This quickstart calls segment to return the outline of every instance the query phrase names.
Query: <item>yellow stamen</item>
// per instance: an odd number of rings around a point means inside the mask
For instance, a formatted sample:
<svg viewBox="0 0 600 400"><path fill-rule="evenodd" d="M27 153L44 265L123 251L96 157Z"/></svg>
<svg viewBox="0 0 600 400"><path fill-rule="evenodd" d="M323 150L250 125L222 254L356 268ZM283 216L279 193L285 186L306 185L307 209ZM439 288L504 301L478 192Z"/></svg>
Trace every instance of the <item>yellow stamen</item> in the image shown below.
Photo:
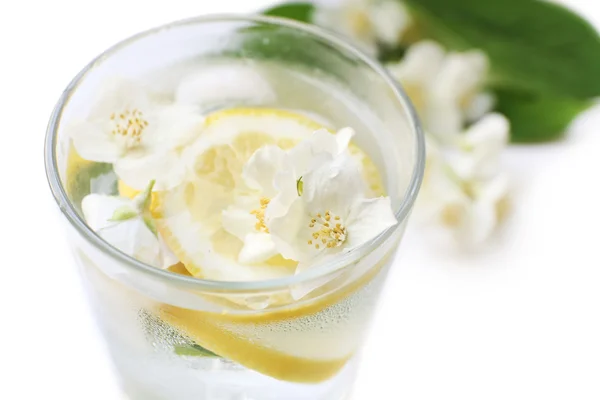
<svg viewBox="0 0 600 400"><path fill-rule="evenodd" d="M329 249L337 247L341 245L345 242L347 235L346 229L341 222L336 224L333 228L328 221L331 221L332 216L337 221L341 221L341 218L332 214L328 209L324 214L318 213L316 214L316 218L311 218L309 228L316 229L311 233L312 239L317 239L321 243L315 243L314 245L315 249L321 249L320 245L325 245ZM313 240L309 240L308 244L313 246Z"/></svg>
<svg viewBox="0 0 600 400"><path fill-rule="evenodd" d="M250 211L250 214L255 215L257 221L255 225L255 229L260 232L269 233L268 227L266 225L265 216L266 209L271 200L266 198L260 198L260 208Z"/></svg>
<svg viewBox="0 0 600 400"><path fill-rule="evenodd" d="M135 146L140 143L144 129L150 124L140 116L142 115L140 111L136 109L131 110L127 109L118 114L116 113L111 113L110 118L113 128L110 133L115 136L120 135L125 141L126 146L130 148Z"/></svg>

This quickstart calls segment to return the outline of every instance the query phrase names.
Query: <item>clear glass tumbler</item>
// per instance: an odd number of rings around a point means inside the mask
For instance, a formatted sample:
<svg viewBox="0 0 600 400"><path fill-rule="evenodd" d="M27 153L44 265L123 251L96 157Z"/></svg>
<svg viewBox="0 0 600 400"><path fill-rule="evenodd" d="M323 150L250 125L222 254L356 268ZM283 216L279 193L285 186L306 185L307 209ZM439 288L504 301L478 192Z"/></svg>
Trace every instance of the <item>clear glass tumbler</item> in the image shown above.
<svg viewBox="0 0 600 400"><path fill-rule="evenodd" d="M424 141L414 112L406 95L379 64L336 36L319 28L281 19L250 16L208 16L169 24L137 35L119 43L92 61L67 87L54 110L48 127L45 150L47 174L51 190L66 222L68 237L97 321L107 343L124 392L131 400L233 399L260 400L300 400L341 399L348 395L354 376L357 358L374 308L403 233L422 178L424 166ZM80 212L81 193L74 195L69 189L71 174L69 163L70 141L63 129L73 117L89 109L94 95L105 78L117 75L135 78L190 60L217 62L218 66L243 63L266 71L273 95L243 99L246 106L292 109L312 116L333 127L353 126L357 132L355 142L368 153L380 171L399 223L364 245L324 265L318 265L293 276L270 280L239 282L204 280L147 265L112 247L87 226ZM216 108L235 105L229 93L214 93ZM294 301L289 292L303 289L307 294ZM88 192L95 190L89 180L78 185ZM158 88L168 93L169 79L164 79Z"/></svg>

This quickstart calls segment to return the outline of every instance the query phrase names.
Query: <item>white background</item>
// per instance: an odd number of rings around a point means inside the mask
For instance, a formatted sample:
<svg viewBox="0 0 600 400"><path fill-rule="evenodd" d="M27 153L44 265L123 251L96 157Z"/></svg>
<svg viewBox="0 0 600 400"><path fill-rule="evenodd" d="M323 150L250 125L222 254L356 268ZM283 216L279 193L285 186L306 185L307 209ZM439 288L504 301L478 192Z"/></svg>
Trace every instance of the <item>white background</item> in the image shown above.
<svg viewBox="0 0 600 400"><path fill-rule="evenodd" d="M410 228L376 317L353 400L389 399L464 399L600 399L600 156L600 108L580 116L563 143L538 146L516 146L507 153L506 164L514 174L516 207L511 221L491 249L467 256L439 250ZM45 181L42 150L45 126L53 106L66 84L88 61L110 45L138 31L170 21L208 12L249 11L269 2L245 0L171 0L164 2L133 0L74 1L56 0L50 2L17 1L0 3L0 178L1 185L0 346L0 399L119 399L119 394L102 343L91 320L63 236L58 214ZM600 8L594 1L582 0L567 2L600 26Z"/></svg>

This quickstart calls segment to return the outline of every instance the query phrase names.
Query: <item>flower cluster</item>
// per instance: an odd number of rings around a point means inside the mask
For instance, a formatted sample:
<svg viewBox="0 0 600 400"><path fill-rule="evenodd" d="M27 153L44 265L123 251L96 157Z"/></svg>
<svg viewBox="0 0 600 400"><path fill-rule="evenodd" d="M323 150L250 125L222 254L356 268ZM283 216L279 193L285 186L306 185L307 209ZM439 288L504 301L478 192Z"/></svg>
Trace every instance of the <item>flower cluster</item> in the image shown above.
<svg viewBox="0 0 600 400"><path fill-rule="evenodd" d="M257 97L263 99L273 97L272 90L265 80L251 68L240 66L213 66L199 69L184 77L175 89L174 101L166 102L164 98L136 80L115 77L105 81L85 117L73 120L67 127L67 134L70 138L78 155L89 161L111 163L120 182L132 193L142 192L133 200L126 197L90 194L82 201L82 210L89 225L111 244L128 254L157 267L166 268L178 262L164 243L160 235L153 227L148 201L151 190L160 191L173 189L182 183L189 171L183 155L183 150L195 141L204 128L205 120L203 113L206 107L214 107L225 101L245 102Z"/></svg>
<svg viewBox="0 0 600 400"><path fill-rule="evenodd" d="M403 60L387 66L391 74L402 84L415 105L427 135L428 155L425 179L417 208L423 220L433 222L451 231L460 242L466 244L479 244L488 238L506 215L508 200L508 178L501 168L501 154L509 141L509 122L503 115L491 112L494 102L493 96L483 90L488 68L486 55L476 50L462 53L447 53L436 42L424 41L415 44L409 48Z"/></svg>
<svg viewBox="0 0 600 400"><path fill-rule="evenodd" d="M485 88L489 65L486 55L478 50L462 52L448 52L439 44L429 39L408 45L402 60L385 65L391 75L400 82L416 108L427 136L428 157L425 177L417 209L423 219L448 229L460 242L474 244L486 240L506 215L508 200L508 178L500 167L500 155L508 143L509 123L505 117L492 111L495 99ZM405 35L410 31L412 19L401 2L388 0L347 0L334 9L318 6L313 22L343 34L375 57L381 45L393 46L406 45Z"/></svg>
<svg viewBox="0 0 600 400"><path fill-rule="evenodd" d="M379 44L394 46L401 40L402 36L411 23L411 18L404 6L396 0L346 0L342 7L318 7L313 17L313 23L333 30L353 40L362 50L371 55L376 56Z"/></svg>
<svg viewBox="0 0 600 400"><path fill-rule="evenodd" d="M264 261L277 254L299 262L298 272L316 260L355 248L397 223L388 197L368 198L359 167L347 150L353 131L346 127L334 135L323 129L317 131L310 137L288 151L270 145L257 149L243 169L243 180L251 190L248 194L238 197L233 205L223 211L222 224L227 231L240 239L244 244L238 258L240 263L255 263Z"/></svg>

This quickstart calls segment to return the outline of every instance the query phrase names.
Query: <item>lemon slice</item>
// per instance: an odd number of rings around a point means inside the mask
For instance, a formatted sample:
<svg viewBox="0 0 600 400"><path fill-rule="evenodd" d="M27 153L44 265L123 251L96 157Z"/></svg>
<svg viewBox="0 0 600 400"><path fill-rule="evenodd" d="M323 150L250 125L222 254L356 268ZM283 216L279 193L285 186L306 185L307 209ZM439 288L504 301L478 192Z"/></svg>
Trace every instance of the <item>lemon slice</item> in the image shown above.
<svg viewBox="0 0 600 400"><path fill-rule="evenodd" d="M216 313L182 308L170 305L160 305L154 312L163 320L191 338L198 344L214 353L274 378L290 382L311 383L321 382L337 374L352 357L359 346L372 310L373 302L380 291L386 274L382 272L388 264L393 250L374 265L364 264L353 278L348 280L336 289L309 301L283 308L247 314Z"/></svg>
<svg viewBox="0 0 600 400"><path fill-rule="evenodd" d="M184 157L193 172L193 178L176 189L158 194L157 204L159 208L157 226L166 243L193 276L220 281L246 281L270 279L294 275L296 263L277 256L261 264L243 265L237 262L237 256L242 246L241 241L221 228L221 212L233 203L234 195L243 185L241 179L243 166L257 149L265 145L276 145L287 150L323 126L303 115L283 110L240 108L216 112L208 116L204 131L195 143L185 150ZM383 186L378 172L368 157L357 146L352 146L351 153L363 164L366 181L374 192L380 192Z"/></svg>

